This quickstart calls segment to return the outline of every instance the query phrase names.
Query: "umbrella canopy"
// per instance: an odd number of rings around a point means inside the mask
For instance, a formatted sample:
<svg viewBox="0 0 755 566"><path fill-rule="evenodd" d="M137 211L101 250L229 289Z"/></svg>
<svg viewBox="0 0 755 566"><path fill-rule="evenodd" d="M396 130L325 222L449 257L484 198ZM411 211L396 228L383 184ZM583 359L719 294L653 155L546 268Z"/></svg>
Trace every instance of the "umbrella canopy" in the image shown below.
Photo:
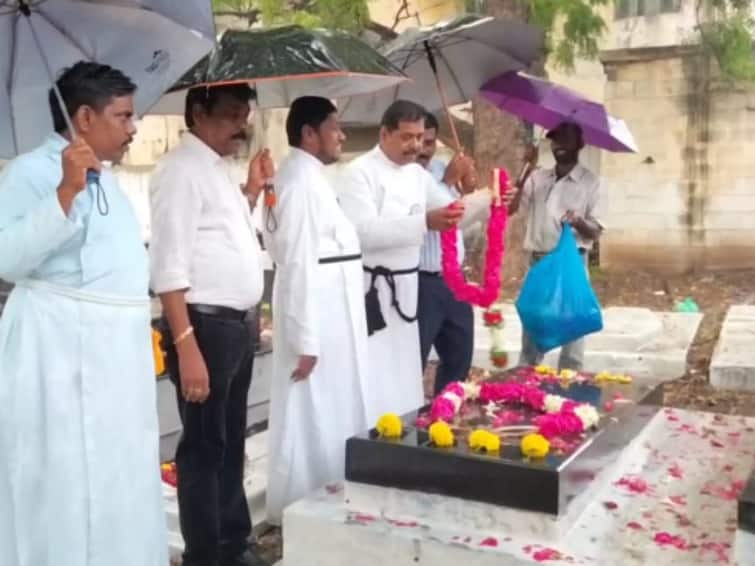
<svg viewBox="0 0 755 566"><path fill-rule="evenodd" d="M88 60L110 65L124 72L138 85L135 102L137 113L144 113L182 74L211 49L214 43L214 24L209 0L26 0L0 0L0 157L9 158L36 147L53 128L49 109L48 94L53 79L63 69L80 60Z"/></svg>
<svg viewBox="0 0 755 566"><path fill-rule="evenodd" d="M297 98L304 95L317 95L329 98L337 98L372 92L389 87L406 80L405 76L382 55L360 40L344 32L308 29L298 26L286 26L271 29L238 31L230 30L225 32L213 52L188 71L170 90L151 111L157 114L182 114L184 110L185 92L190 87L205 85L242 82L253 83L257 91L257 106L264 108L287 107Z"/></svg>
<svg viewBox="0 0 755 566"><path fill-rule="evenodd" d="M407 30L380 51L410 78L411 82L404 83L388 91L367 97L355 97L341 104L340 118L344 123L371 124L378 123L383 112L396 99L406 99L419 103L433 111L452 105L466 102L472 99L486 81L508 70L525 68L544 54L544 36L542 30L534 26L470 14L432 26ZM441 84L445 93L445 101L436 83Z"/></svg>
<svg viewBox="0 0 755 566"><path fill-rule="evenodd" d="M542 79L515 72L508 72L486 83L481 90L481 95L499 108L515 115L529 122L550 130L564 122L574 122L582 128L586 143L607 150L617 152L637 152L637 147L635 141L626 124L621 120L609 115L603 105L589 100L570 90Z"/></svg>

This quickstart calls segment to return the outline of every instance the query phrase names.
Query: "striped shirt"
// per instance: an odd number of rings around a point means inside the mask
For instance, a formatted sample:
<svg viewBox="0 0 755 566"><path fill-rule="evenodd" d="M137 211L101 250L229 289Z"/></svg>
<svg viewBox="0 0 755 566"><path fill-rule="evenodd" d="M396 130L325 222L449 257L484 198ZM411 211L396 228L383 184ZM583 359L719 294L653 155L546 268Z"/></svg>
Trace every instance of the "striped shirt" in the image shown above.
<svg viewBox="0 0 755 566"><path fill-rule="evenodd" d="M429 230L425 236L420 255L420 270L434 273L442 271L442 261L440 237L440 232ZM451 187L442 182L443 176L445 172L446 164L438 159L432 159L428 167L428 171L436 181L434 189L436 193L432 199L428 197L428 202L437 201L450 203L458 199L460 195L454 187ZM464 248L463 239L459 232L458 243L458 252L459 262L462 263L464 258Z"/></svg>

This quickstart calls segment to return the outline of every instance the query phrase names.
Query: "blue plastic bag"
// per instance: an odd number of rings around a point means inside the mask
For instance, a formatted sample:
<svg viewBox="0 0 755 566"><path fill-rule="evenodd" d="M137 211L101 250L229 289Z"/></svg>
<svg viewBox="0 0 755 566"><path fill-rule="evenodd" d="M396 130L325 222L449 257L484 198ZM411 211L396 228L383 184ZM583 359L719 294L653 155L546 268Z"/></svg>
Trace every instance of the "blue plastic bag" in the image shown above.
<svg viewBox="0 0 755 566"><path fill-rule="evenodd" d="M532 266L526 277L516 303L517 310L524 329L541 352L545 352L571 342L589 334L602 330L603 326L601 307L589 281L583 258L579 253L574 235L570 225L565 224L559 241L555 249Z"/></svg>

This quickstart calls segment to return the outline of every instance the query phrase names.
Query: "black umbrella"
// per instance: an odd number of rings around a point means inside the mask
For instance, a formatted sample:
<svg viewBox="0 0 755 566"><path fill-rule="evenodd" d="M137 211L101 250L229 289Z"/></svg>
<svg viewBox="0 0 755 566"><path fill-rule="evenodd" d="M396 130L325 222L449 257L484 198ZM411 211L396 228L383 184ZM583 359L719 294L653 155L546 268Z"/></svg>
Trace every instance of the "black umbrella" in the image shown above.
<svg viewBox="0 0 755 566"><path fill-rule="evenodd" d="M153 109L152 114L182 114L185 91L194 86L236 83L252 83L256 88L258 106L264 108L288 107L298 96L311 95L338 98L374 92L397 84L407 79L402 72L382 55L357 38L343 32L309 29L298 26L286 26L270 29L241 31L229 30L224 33L215 49L182 77Z"/></svg>

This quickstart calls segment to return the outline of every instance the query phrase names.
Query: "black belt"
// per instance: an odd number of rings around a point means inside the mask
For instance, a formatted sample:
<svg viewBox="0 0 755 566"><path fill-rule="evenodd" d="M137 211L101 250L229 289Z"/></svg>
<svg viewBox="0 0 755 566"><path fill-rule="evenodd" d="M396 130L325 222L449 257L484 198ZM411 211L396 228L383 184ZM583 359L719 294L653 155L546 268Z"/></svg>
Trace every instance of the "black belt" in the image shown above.
<svg viewBox="0 0 755 566"><path fill-rule="evenodd" d="M425 276L436 277L440 277L443 273L439 271L433 271L419 270L419 274Z"/></svg>
<svg viewBox="0 0 755 566"><path fill-rule="evenodd" d="M319 259L318 264L328 264L346 262L360 260L363 256L360 254L353 254L351 255L337 256L322 258Z"/></svg>
<svg viewBox="0 0 755 566"><path fill-rule="evenodd" d="M192 303L187 305L188 310L195 313L235 321L244 322L250 315L252 311L243 311L227 307L203 304L196 304Z"/></svg>
<svg viewBox="0 0 755 566"><path fill-rule="evenodd" d="M394 277L398 275L407 275L419 272L419 267L401 270L391 270L382 266L371 267L363 266L364 271L372 275L370 286L365 296L367 316L368 334L370 335L377 331L386 327L377 291L376 282L378 277L383 277L388 285L391 293L391 306L394 307L401 319L408 323L414 323L417 319L417 312L412 317L403 312L396 296L396 285Z"/></svg>

